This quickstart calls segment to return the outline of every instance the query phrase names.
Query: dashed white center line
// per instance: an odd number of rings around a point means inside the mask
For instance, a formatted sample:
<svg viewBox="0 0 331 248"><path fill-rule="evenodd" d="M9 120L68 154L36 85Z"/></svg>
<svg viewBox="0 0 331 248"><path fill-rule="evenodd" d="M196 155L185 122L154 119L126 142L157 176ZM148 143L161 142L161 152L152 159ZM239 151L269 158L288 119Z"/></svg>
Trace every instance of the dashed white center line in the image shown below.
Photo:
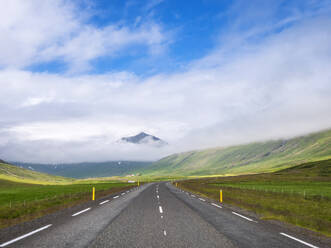
<svg viewBox="0 0 331 248"><path fill-rule="evenodd" d="M90 210L92 208L88 208L86 209L85 209L72 215L73 217L83 213Z"/></svg>
<svg viewBox="0 0 331 248"><path fill-rule="evenodd" d="M221 208L222 208L222 207L214 203L212 203L210 204L216 207Z"/></svg>
<svg viewBox="0 0 331 248"><path fill-rule="evenodd" d="M168 235L167 234L166 230L163 231L164 236Z"/></svg>
<svg viewBox="0 0 331 248"><path fill-rule="evenodd" d="M197 197L195 195L191 195L193 197Z"/></svg>
<svg viewBox="0 0 331 248"><path fill-rule="evenodd" d="M159 211L162 215L163 211L163 210L161 206L159 206Z"/></svg>
<svg viewBox="0 0 331 248"><path fill-rule="evenodd" d="M205 199L201 198L199 198L199 200L203 201L207 201Z"/></svg>
<svg viewBox="0 0 331 248"><path fill-rule="evenodd" d="M125 193L120 194L123 195L125 195Z"/></svg>
<svg viewBox="0 0 331 248"><path fill-rule="evenodd" d="M110 201L108 200L106 200L98 204L101 205L102 205Z"/></svg>
<svg viewBox="0 0 331 248"><path fill-rule="evenodd" d="M120 196L114 196L113 199L115 199L119 197Z"/></svg>
<svg viewBox="0 0 331 248"><path fill-rule="evenodd" d="M280 233L280 234L296 241L306 245L307 246L314 248L318 248L318 247L306 242L301 240L289 235L284 233Z"/></svg>
<svg viewBox="0 0 331 248"><path fill-rule="evenodd" d="M159 199L159 195L157 195L158 200Z"/></svg>
<svg viewBox="0 0 331 248"><path fill-rule="evenodd" d="M257 224L257 221L255 221L247 217L237 213L235 212L231 212L234 214L240 217L252 222L256 222Z"/></svg>
<svg viewBox="0 0 331 248"><path fill-rule="evenodd" d="M18 241L34 234L41 231L46 229L50 227L51 226L53 225L51 224L45 226L35 230L26 234L9 241L4 243L0 245L0 247L4 247Z"/></svg>
<svg viewBox="0 0 331 248"><path fill-rule="evenodd" d="M126 193L129 193L131 191L126 191Z"/></svg>

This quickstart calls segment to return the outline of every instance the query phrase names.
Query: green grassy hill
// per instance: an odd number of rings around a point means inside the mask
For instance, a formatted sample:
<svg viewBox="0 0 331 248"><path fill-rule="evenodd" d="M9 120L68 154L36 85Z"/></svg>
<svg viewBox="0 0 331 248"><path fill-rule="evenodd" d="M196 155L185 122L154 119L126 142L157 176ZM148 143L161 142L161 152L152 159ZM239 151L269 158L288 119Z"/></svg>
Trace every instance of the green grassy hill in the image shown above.
<svg viewBox="0 0 331 248"><path fill-rule="evenodd" d="M331 158L331 130L320 132L286 140L271 141L241 145L224 148L217 148L181 153L168 156L154 163L149 167L143 171L143 175L156 176L163 175L176 176L174 175L183 176L220 175L233 175L268 172L272 172L294 166L303 163Z"/></svg>
<svg viewBox="0 0 331 248"><path fill-rule="evenodd" d="M1 162L0 163L0 180L3 181L10 181L26 183L41 184L53 184L66 183L70 183L74 181L73 179L50 175L49 174L41 173L30 170L25 169L12 165L8 164L3 161Z"/></svg>

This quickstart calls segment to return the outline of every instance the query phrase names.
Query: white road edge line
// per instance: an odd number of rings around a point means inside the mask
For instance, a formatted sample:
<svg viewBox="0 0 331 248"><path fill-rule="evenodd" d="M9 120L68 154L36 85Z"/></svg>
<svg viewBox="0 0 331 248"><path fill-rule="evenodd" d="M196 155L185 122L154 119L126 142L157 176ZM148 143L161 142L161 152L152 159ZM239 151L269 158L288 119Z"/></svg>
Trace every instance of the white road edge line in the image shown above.
<svg viewBox="0 0 331 248"><path fill-rule="evenodd" d="M163 210L161 206L159 206L159 211L162 215L163 211Z"/></svg>
<svg viewBox="0 0 331 248"><path fill-rule="evenodd" d="M287 234L281 232L280 234L294 240L306 245L313 248L318 248L318 247L313 245L301 240Z"/></svg>
<svg viewBox="0 0 331 248"><path fill-rule="evenodd" d="M231 212L234 214L240 217L252 222L256 222L257 224L257 222L247 217L242 215L235 212Z"/></svg>
<svg viewBox="0 0 331 248"><path fill-rule="evenodd" d="M86 209L85 209L72 215L73 217L85 212L90 210L92 208L88 208Z"/></svg>
<svg viewBox="0 0 331 248"><path fill-rule="evenodd" d="M200 198L198 199L205 202L206 200L202 198Z"/></svg>
<svg viewBox="0 0 331 248"><path fill-rule="evenodd" d="M210 204L216 207L221 208L223 207L221 206L220 206L214 203L212 203Z"/></svg>
<svg viewBox="0 0 331 248"><path fill-rule="evenodd" d="M51 224L45 226L35 230L31 232L26 234L14 239L4 243L0 245L0 247L4 247L18 241L34 234L50 227L51 226L53 225Z"/></svg>
<svg viewBox="0 0 331 248"><path fill-rule="evenodd" d="M120 196L114 196L113 199L115 199L119 197Z"/></svg>
<svg viewBox="0 0 331 248"><path fill-rule="evenodd" d="M100 205L104 204L110 201L108 200L106 200L98 204Z"/></svg>

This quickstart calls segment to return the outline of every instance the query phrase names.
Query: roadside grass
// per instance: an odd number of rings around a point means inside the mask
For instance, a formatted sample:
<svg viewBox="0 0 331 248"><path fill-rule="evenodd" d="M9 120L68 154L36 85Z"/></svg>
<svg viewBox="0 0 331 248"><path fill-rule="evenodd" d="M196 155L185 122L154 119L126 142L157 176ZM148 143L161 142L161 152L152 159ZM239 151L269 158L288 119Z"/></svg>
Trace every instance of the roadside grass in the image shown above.
<svg viewBox="0 0 331 248"><path fill-rule="evenodd" d="M212 178L195 179L178 182L178 186L182 188L213 199L219 201L219 190L223 189L223 199L224 203L241 207L256 213L263 219L274 219L286 222L319 232L327 236L331 236L331 160L320 161L302 164L295 167L272 173L230 177Z"/></svg>
<svg viewBox="0 0 331 248"><path fill-rule="evenodd" d="M134 187L136 185L122 182L107 182L94 180L93 182L86 181L80 184L54 185L44 185L21 183L0 179L0 228L2 228L26 221L43 216L44 215L81 203L86 202L91 200L92 187L95 187L96 191L96 199L100 198L104 196Z"/></svg>

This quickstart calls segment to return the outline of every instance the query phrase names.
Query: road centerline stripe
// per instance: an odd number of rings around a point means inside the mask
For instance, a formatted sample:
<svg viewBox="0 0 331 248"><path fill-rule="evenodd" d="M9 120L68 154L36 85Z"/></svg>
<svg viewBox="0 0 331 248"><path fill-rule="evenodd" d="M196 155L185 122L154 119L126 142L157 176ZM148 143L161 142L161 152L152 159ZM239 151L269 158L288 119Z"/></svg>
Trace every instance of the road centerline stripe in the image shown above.
<svg viewBox="0 0 331 248"><path fill-rule="evenodd" d="M83 213L90 210L92 208L89 208L85 209L76 213L72 215L73 217Z"/></svg>
<svg viewBox="0 0 331 248"><path fill-rule="evenodd" d="M4 247L18 241L34 234L50 227L51 226L53 225L51 224L45 226L35 230L26 234L11 240L0 245L0 247Z"/></svg>
<svg viewBox="0 0 331 248"><path fill-rule="evenodd" d="M198 199L205 202L206 200L202 198L200 198Z"/></svg>
<svg viewBox="0 0 331 248"><path fill-rule="evenodd" d="M212 203L210 204L216 207L221 208L223 207L221 206L220 206L214 203Z"/></svg>
<svg viewBox="0 0 331 248"><path fill-rule="evenodd" d="M113 199L115 199L119 197L120 196L114 196Z"/></svg>
<svg viewBox="0 0 331 248"><path fill-rule="evenodd" d="M167 234L166 230L163 231L164 236L168 235Z"/></svg>
<svg viewBox="0 0 331 248"><path fill-rule="evenodd" d="M231 212L234 214L240 217L252 222L257 222L247 217L235 212Z"/></svg>
<svg viewBox="0 0 331 248"><path fill-rule="evenodd" d="M101 205L102 205L110 201L108 200L106 200L98 204Z"/></svg>
<svg viewBox="0 0 331 248"><path fill-rule="evenodd" d="M163 211L162 206L159 206L159 211L162 215Z"/></svg>
<svg viewBox="0 0 331 248"><path fill-rule="evenodd" d="M280 234L296 241L306 245L307 246L314 248L318 248L318 247L306 242L294 237L289 235L285 233L283 233L281 232Z"/></svg>

